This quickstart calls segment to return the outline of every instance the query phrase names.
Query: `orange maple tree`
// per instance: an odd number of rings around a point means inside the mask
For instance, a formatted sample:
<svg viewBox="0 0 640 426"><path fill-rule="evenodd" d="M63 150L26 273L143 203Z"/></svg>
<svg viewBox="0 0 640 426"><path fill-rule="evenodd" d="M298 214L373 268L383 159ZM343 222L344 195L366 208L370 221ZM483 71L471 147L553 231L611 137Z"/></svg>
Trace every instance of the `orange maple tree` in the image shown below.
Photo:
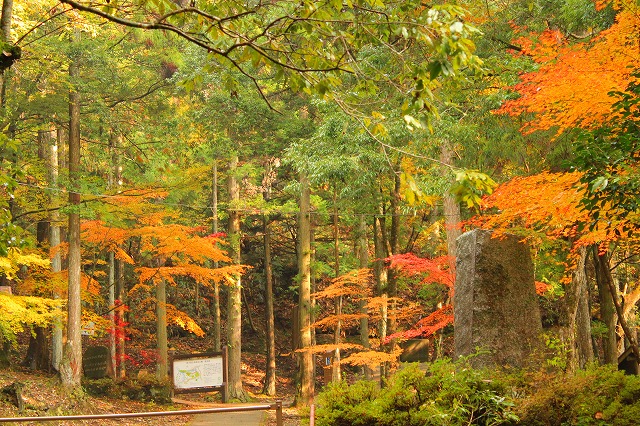
<svg viewBox="0 0 640 426"><path fill-rule="evenodd" d="M556 129L557 135L571 128L593 129L610 117L613 103L617 100L613 92L623 91L635 80L634 73L640 63L640 7L637 2L619 1L599 3L598 8L611 3L617 13L614 24L587 42L572 44L560 31L548 30L540 34L522 36L514 42L522 47L522 54L531 56L539 65L538 70L520 75L521 82L513 88L520 94L519 98L505 102L497 112L517 116L527 113L534 115L523 125L522 132L529 133L539 130Z"/></svg>
<svg viewBox="0 0 640 426"><path fill-rule="evenodd" d="M123 219L116 223L99 219L82 222L82 240L87 250L93 248L114 253L115 258L134 267L138 282L128 291L130 296L136 295L136 317L152 319L155 300L151 290L162 279L166 284L176 286L178 277L188 277L192 283L209 287L216 283L227 283L232 275L243 273L246 267L242 265L230 265L230 259L222 248L226 244L221 234L205 236L202 228L183 225L175 222L180 218L153 202L166 197L166 192L147 189L141 189L108 197L111 213ZM197 323L185 313L170 304L166 304L168 321L200 336L205 334ZM136 241L136 253L127 253L123 248L128 241ZM215 262L228 264L215 268L211 267Z"/></svg>
<svg viewBox="0 0 640 426"><path fill-rule="evenodd" d="M622 223L613 220L606 222L599 221L593 222L589 211L583 208L581 204L587 187L581 180L582 174L578 172L568 173L543 172L535 175L515 178L501 185L490 195L483 198L481 206L481 213L466 222L466 226L493 230L496 237L507 232L519 235L534 247L539 247L545 243L553 241L567 244L568 254L564 264L565 270L562 282L567 283L571 281L571 276L579 257L579 249L596 245L605 250L607 244L629 236ZM602 217L614 217L615 207L609 206L610 212L602 212ZM547 287L536 282L536 288L539 293Z"/></svg>
<svg viewBox="0 0 640 426"><path fill-rule="evenodd" d="M418 285L437 284L445 286L448 290L446 299L439 302L439 307L433 312L417 321L410 329L393 334L387 337L387 341L394 339L404 340L419 337L428 337L454 322L453 307L450 302L452 299L455 280L455 273L447 266L451 263L449 256L442 256L431 259L419 257L411 253L392 255L386 259L390 267L407 277L420 277Z"/></svg>

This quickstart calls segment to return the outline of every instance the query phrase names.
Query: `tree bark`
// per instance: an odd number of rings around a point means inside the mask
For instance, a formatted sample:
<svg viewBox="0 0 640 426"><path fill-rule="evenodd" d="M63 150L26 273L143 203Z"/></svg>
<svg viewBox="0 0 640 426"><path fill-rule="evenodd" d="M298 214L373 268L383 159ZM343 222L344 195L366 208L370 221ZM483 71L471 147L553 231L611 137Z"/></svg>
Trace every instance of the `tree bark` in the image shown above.
<svg viewBox="0 0 640 426"><path fill-rule="evenodd" d="M50 364L48 340L47 335L46 328L38 326L36 326L31 334L26 356L23 364L27 367L33 370L47 370ZM52 136L50 131L38 130L38 157L48 170L50 170L50 158L49 154ZM38 247L43 248L49 245L50 227L50 221L48 216L46 218L38 220L36 237ZM46 203L51 206L51 200L47 198Z"/></svg>
<svg viewBox="0 0 640 426"><path fill-rule="evenodd" d="M596 275L600 307L600 313L601 319L607 328L607 332L603 339L603 347L604 363L609 364L617 364L618 358L616 326L617 322L615 308L609 287L608 279L611 275L606 271L610 270L609 261L606 253L599 253L598 246L593 246L592 250Z"/></svg>
<svg viewBox="0 0 640 426"><path fill-rule="evenodd" d="M369 255L368 250L367 227L365 217L364 215L360 215L358 233L358 249L357 254L359 262L359 269L369 268ZM369 336L369 321L368 316L367 301L363 294L358 303L359 313L364 316L361 317L359 327L361 344L367 351L370 347ZM372 375L371 369L367 366L363 366L363 373L366 380L370 380Z"/></svg>
<svg viewBox="0 0 640 426"><path fill-rule="evenodd" d="M387 330L388 308L386 300L388 296L387 290L388 280L388 275L384 263L384 258L386 257L384 240L383 236L384 220L384 216L374 217L374 227L373 234L374 240L375 260L373 266L375 282L376 282L376 294L382 298L383 302L380 308L380 320L378 328L378 334L382 343L387 338ZM388 374L386 363L380 366L380 374L381 386L383 383Z"/></svg>
<svg viewBox="0 0 640 426"><path fill-rule="evenodd" d="M638 368L638 360L640 360L640 349L638 346L637 333L628 325L624 313L624 307L618 299L618 290L614 284L614 280L611 274L611 269L608 268L604 271L607 275L606 282L608 286L618 318L621 327L627 340L628 346L631 348L636 360L636 372Z"/></svg>
<svg viewBox="0 0 640 426"><path fill-rule="evenodd" d="M166 283L164 279L160 279L156 287L156 332L157 342L158 360L156 374L157 380L163 380L167 378L168 374L168 346L167 323L167 312ZM160 263L157 267L161 267Z"/></svg>
<svg viewBox="0 0 640 426"><path fill-rule="evenodd" d="M68 266L67 340L63 350L63 361L60 371L62 382L66 387L79 388L81 384L82 366L81 321L81 257L80 234L80 217L79 212L81 197L77 190L80 180L80 95L76 88L72 86L69 95L69 165L68 163L70 185L69 200L71 210L68 216L68 237L69 243ZM79 58L71 58L69 66L69 77L72 85L76 85L79 78ZM80 37L77 31L74 39Z"/></svg>
<svg viewBox="0 0 640 426"><path fill-rule="evenodd" d="M300 391L297 403L302 406L309 406L313 403L315 381L313 359L311 351L312 338L311 321L311 251L310 236L311 232L310 215L310 190L308 178L301 172L300 179L301 192L299 205L300 209L298 220L298 267L300 283L299 290L299 321L301 350L300 355Z"/></svg>
<svg viewBox="0 0 640 426"><path fill-rule="evenodd" d="M341 354L340 350L337 346L341 344L342 323L340 318L342 314L342 308L343 300L342 295L338 295L335 299L334 304L334 308L337 319L336 325L334 331L334 343L337 347L334 351L334 357L332 365L332 382L338 382L341 380L341 367L340 369ZM333 199L333 222L334 256L334 278L338 278L340 275L340 261L338 216L337 203L337 193L334 188Z"/></svg>
<svg viewBox="0 0 640 426"><path fill-rule="evenodd" d="M3 0L0 18L0 42L9 44L12 42L11 37L11 28L12 18L13 0ZM0 72L0 108L2 111L2 117L5 113L6 103L6 95L8 83L7 82L8 78L7 75L8 70L5 69Z"/></svg>
<svg viewBox="0 0 640 426"><path fill-rule="evenodd" d="M228 397L245 402L248 398L242 386L241 367L241 354L242 318L241 314L242 304L242 288L241 277L238 275L233 278L233 283L228 286L227 331L228 359ZM241 256L240 214L236 209L240 197L239 188L235 174L237 170L238 157L234 156L230 163L228 182L228 189L230 201L228 228L229 248L229 255L235 264L240 264Z"/></svg>
<svg viewBox="0 0 640 426"><path fill-rule="evenodd" d="M127 294L125 278L125 265L123 261L115 259L114 267L115 269L115 282L116 304L115 308L116 326L116 377L123 379L126 377L126 329L125 325L127 320L126 313L126 299Z"/></svg>
<svg viewBox="0 0 640 426"><path fill-rule="evenodd" d="M448 264L451 271L455 271L455 265L457 253L457 239L461 234L461 230L459 225L461 221L461 213L459 204L451 193L448 191L443 194L443 211L445 218L445 226L447 241L447 251L449 259ZM441 146L440 161L446 165L453 165L453 152L448 142L444 141ZM448 167L442 166L442 176L447 177L451 174Z"/></svg>
<svg viewBox="0 0 640 426"><path fill-rule="evenodd" d="M62 260L60 252L58 248L61 242L60 229L60 216L58 210L53 210L50 214L50 234L49 238L51 251L55 250L55 254L51 255L51 265L53 274L56 275L62 271ZM63 348L63 327L61 315L57 316L53 319L51 362L51 366L55 371L59 371ZM57 130L56 135L52 140L50 147L49 177L52 188L58 188L59 152L59 146L62 142L61 137L61 132ZM54 290L53 299L58 299L62 296Z"/></svg>
<svg viewBox="0 0 640 426"><path fill-rule="evenodd" d="M561 338L565 345L568 351L567 356L567 367L568 371L575 371L582 368L594 359L593 346L591 340L591 328L590 323L591 319L589 309L589 296L585 271L586 251L585 247L579 250L579 258L572 279L571 283L567 285L564 298L563 329L561 329Z"/></svg>
<svg viewBox="0 0 640 426"><path fill-rule="evenodd" d="M212 307L213 315L213 348L214 352L221 352L221 324L220 301L220 287L218 282L214 282ZM212 231L214 235L218 233L218 176L217 161L214 161L212 173ZM214 268L218 268L219 264L216 260L214 263Z"/></svg>
<svg viewBox="0 0 640 426"><path fill-rule="evenodd" d="M266 355L265 378L263 393L270 396L276 395L276 368L275 335L274 303L273 284L272 262L271 253L271 230L269 224L269 218L265 215L263 218L263 230L265 285L265 290L266 310L265 314L266 342ZM264 200L268 203L271 197L271 163L268 161L265 172L265 177L263 181L264 190L263 195Z"/></svg>

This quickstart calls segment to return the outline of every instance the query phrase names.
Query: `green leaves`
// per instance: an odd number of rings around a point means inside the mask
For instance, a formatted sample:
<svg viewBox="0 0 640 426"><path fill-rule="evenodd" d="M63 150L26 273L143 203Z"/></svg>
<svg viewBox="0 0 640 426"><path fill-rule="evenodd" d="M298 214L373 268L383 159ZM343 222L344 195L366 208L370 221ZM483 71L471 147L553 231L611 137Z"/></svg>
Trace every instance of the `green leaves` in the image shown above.
<svg viewBox="0 0 640 426"><path fill-rule="evenodd" d="M474 170L461 170L455 173L455 183L451 189L451 193L455 195L457 200L466 204L467 208L474 208L477 210L481 201L481 197L485 194L491 194L497 185L488 175Z"/></svg>

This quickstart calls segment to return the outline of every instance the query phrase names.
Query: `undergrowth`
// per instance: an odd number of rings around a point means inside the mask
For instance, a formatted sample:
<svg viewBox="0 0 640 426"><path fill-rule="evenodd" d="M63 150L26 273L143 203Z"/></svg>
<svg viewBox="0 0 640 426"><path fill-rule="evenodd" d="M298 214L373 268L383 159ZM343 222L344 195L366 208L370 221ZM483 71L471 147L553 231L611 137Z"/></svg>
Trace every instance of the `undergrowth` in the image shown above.
<svg viewBox="0 0 640 426"><path fill-rule="evenodd" d="M360 381L348 386L345 382L331 383L317 398L316 423L321 426L375 425L379 426L480 425L519 425L542 426L589 425L637 425L640 418L640 377L627 375L616 370L614 366L593 366L573 374L541 372L474 370L464 360L456 363L445 359L428 365L426 373L418 369L417 364L410 365L393 375L382 389L374 382Z"/></svg>

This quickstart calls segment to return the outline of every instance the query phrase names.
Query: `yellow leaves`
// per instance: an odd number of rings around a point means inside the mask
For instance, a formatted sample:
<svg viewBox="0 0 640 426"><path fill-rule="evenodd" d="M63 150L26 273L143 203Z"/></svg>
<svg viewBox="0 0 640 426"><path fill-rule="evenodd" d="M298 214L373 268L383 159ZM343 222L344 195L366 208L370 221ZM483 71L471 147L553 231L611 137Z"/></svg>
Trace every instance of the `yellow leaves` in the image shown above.
<svg viewBox="0 0 640 426"><path fill-rule="evenodd" d="M316 345L304 348L298 349L297 348L296 352L301 353L305 353L309 352L314 354L331 352L337 349L344 350L356 350L363 349L363 346L358 344L346 343L341 343L339 344L334 344Z"/></svg>
<svg viewBox="0 0 640 426"><path fill-rule="evenodd" d="M391 353L386 352L370 350L354 353L342 359L340 363L356 366L367 366L371 368L376 368L384 363L389 363L393 364L396 363L403 349L399 348Z"/></svg>
<svg viewBox="0 0 640 426"><path fill-rule="evenodd" d="M184 312L177 309L173 305L167 304L167 321L184 329L194 334L199 337L203 337L205 334L201 327L190 317Z"/></svg>
<svg viewBox="0 0 640 426"><path fill-rule="evenodd" d="M360 319L368 316L365 314L344 314L340 315L334 315L326 317L313 323L312 328L317 328L327 330L332 328L339 324L349 327L350 326L354 326L359 323Z"/></svg>
<svg viewBox="0 0 640 426"><path fill-rule="evenodd" d="M17 296L0 293L0 337L1 337L11 342L15 342L15 334L24 331L25 327L39 326L44 327L51 323L54 317L61 314L59 309L62 305L62 301L31 296Z"/></svg>
<svg viewBox="0 0 640 426"><path fill-rule="evenodd" d="M16 275L22 266L31 267L48 268L50 265L50 261L37 254L29 253L25 254L20 250L16 248L9 248L7 256L0 257L0 273L4 274L8 280L12 280L16 279Z"/></svg>
<svg viewBox="0 0 640 426"><path fill-rule="evenodd" d="M367 297L371 292L369 284L371 283L372 279L371 270L367 268L362 268L364 269L353 270L332 280L330 285L323 290L317 292L312 295L315 299L332 298L340 296L359 296L359 298Z"/></svg>

